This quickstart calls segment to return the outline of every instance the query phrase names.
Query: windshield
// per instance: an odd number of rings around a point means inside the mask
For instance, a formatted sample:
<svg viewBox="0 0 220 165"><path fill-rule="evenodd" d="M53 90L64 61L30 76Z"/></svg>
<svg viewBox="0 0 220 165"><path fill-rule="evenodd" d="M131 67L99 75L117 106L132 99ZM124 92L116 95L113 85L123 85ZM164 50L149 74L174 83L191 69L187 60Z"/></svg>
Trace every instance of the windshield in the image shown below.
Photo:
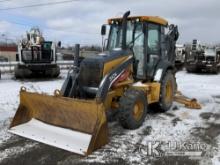
<svg viewBox="0 0 220 165"><path fill-rule="evenodd" d="M120 48L122 43L122 30L121 26L117 25L111 25L110 33L108 41L108 50L112 50L116 48Z"/></svg>
<svg viewBox="0 0 220 165"><path fill-rule="evenodd" d="M145 60L144 51L144 36L142 24L141 22L136 22L128 21L127 24L126 43L127 47L131 48L133 52L136 63L135 66L135 71L137 75L137 77L141 78L144 77L144 64ZM122 26L117 24L118 25L114 24L115 25L111 25L110 33L108 43L108 50L110 51L114 50L119 49L122 47ZM152 41L154 41L153 38Z"/></svg>
<svg viewBox="0 0 220 165"><path fill-rule="evenodd" d="M110 51L115 49L123 47L122 46L122 25L120 24L112 24L111 26L110 33L108 41L108 50L110 50ZM127 24L127 36L126 41L127 45L131 44L133 40L134 23L133 23L130 21L128 21Z"/></svg>

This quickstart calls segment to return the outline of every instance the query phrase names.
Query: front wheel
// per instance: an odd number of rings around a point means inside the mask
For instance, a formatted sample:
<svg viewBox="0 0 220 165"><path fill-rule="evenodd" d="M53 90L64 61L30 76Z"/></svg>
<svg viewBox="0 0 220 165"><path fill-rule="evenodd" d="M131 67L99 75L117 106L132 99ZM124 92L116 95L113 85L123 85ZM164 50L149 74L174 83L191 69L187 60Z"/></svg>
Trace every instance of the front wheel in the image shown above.
<svg viewBox="0 0 220 165"><path fill-rule="evenodd" d="M131 89L127 91L126 91L124 95L124 96L121 97L120 102L119 117L119 121L122 126L127 129L136 129L140 127L143 123L147 114L147 97L146 97L144 92L139 90Z"/></svg>

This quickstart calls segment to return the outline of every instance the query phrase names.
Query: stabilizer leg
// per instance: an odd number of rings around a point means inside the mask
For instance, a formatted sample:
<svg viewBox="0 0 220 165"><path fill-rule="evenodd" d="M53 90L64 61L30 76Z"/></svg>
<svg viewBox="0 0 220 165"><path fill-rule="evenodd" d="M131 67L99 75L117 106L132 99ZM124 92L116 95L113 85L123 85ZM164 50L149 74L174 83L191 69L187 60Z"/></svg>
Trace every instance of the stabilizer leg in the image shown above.
<svg viewBox="0 0 220 165"><path fill-rule="evenodd" d="M185 96L179 91L177 91L174 97L174 101L175 101L181 104L182 104L186 105L184 106L190 109L201 109L201 107L200 102L199 104L195 98L192 98L192 99Z"/></svg>

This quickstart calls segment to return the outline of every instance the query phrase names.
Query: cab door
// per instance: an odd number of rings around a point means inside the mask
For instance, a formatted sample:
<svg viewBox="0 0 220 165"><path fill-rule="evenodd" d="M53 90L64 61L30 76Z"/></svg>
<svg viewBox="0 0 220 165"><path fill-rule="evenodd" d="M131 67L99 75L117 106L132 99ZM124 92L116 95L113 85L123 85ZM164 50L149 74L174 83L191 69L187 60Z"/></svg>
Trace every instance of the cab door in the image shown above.
<svg viewBox="0 0 220 165"><path fill-rule="evenodd" d="M134 64L135 78L139 79L144 80L146 79L145 64L146 59L145 52L144 44L145 36L143 32L143 27L141 23L136 23L134 30L133 37L134 42L133 49L132 48L134 55Z"/></svg>
<svg viewBox="0 0 220 165"><path fill-rule="evenodd" d="M145 53L147 58L146 65L146 77L150 79L152 79L153 76L157 65L159 63L161 56L161 43L160 45L161 37L161 26L156 24L150 23L148 23L146 27L147 28L146 31L145 36L146 34L145 41Z"/></svg>

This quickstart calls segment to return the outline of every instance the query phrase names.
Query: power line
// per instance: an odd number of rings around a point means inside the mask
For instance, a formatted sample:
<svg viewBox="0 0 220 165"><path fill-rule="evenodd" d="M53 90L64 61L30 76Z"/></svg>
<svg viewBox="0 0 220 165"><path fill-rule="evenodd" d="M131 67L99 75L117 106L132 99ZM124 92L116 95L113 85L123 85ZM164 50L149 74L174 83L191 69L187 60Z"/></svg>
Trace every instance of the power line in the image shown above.
<svg viewBox="0 0 220 165"><path fill-rule="evenodd" d="M35 4L23 6L14 7L4 8L0 8L0 11L12 10L19 9L27 8L36 7L42 6L55 5L69 3L76 1L80 1L78 0L64 0L66 1L54 2L45 3ZM4 2L2 1L0 1L0 2ZM11 0L7 0L9 1Z"/></svg>

